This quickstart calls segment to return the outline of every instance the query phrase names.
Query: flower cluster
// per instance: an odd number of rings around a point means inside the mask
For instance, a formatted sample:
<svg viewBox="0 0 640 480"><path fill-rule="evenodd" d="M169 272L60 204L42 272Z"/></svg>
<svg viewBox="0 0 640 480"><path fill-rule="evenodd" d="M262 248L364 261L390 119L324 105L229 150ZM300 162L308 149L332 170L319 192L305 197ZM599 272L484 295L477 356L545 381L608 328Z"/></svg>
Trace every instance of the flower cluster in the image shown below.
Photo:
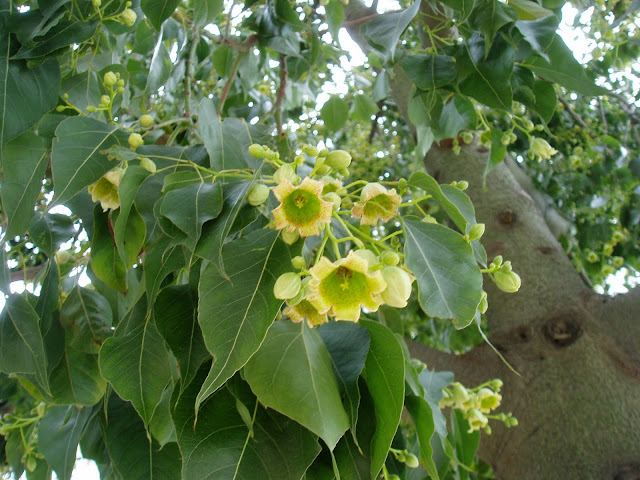
<svg viewBox="0 0 640 480"><path fill-rule="evenodd" d="M511 413L491 414L492 411L497 409L501 405L502 397L499 392L502 386L502 381L499 379L495 379L470 390L458 382L454 382L448 387L443 388L443 396L440 402L440 408L452 407L460 411L469 423L469 433L482 429L488 434L492 433L488 423L489 419L493 419L501 421L508 427L515 426L519 423Z"/></svg>

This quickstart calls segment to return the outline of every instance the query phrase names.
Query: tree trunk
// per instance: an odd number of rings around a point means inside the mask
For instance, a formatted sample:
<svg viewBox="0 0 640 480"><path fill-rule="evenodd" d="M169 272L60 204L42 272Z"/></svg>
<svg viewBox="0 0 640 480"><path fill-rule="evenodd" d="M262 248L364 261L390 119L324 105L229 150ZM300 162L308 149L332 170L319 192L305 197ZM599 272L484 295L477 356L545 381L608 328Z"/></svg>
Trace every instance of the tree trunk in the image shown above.
<svg viewBox="0 0 640 480"><path fill-rule="evenodd" d="M499 254L512 261L514 269L522 278L522 288L515 294L503 294L488 280L485 287L489 295L488 321L491 341L521 376L513 374L487 345L478 346L463 356L446 356L415 343L411 345L412 354L434 369L453 370L458 380L471 387L495 376L504 380L502 411L511 411L519 421L519 426L508 429L496 423L490 436L483 435L479 455L493 467L498 478L505 480L537 480L640 479L640 321L640 291L613 298L597 295L583 281L553 235L545 219L550 217L527 184L522 187L518 165L508 159L488 175L487 192L482 190L482 174L489 153L480 146L468 146L457 156L450 151L433 148L426 158L427 169L441 182L466 179L471 185L468 191L476 208L478 221L487 224L483 241L490 259Z"/></svg>

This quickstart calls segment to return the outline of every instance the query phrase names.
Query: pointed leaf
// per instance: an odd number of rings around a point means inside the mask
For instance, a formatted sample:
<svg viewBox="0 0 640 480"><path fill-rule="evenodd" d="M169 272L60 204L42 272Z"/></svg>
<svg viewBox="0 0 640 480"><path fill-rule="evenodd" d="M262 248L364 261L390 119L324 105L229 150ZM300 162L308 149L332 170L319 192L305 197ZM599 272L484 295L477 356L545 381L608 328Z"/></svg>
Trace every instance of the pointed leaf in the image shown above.
<svg viewBox="0 0 640 480"><path fill-rule="evenodd" d="M418 12L420 6L421 0L416 0L410 7L403 11L383 14L363 25L360 32L370 45L376 49L383 61L393 60L396 47L401 36Z"/></svg>
<svg viewBox="0 0 640 480"><path fill-rule="evenodd" d="M349 107L345 100L344 100L337 95L333 95L322 107L320 113L325 126L330 132L334 132L342 128L348 119Z"/></svg>
<svg viewBox="0 0 640 480"><path fill-rule="evenodd" d="M164 389L172 378L169 354L165 346L164 340L157 330L155 325L152 321L148 321L123 337L114 336L106 340L101 349L99 359L100 369L104 378L112 384L114 389L122 399L131 401L146 426L150 421L157 406L160 402Z"/></svg>
<svg viewBox="0 0 640 480"><path fill-rule="evenodd" d="M472 28L483 33L484 38L486 45L486 52L489 52L497 32L504 26L518 20L518 15L515 9L496 0L483 1L478 2L470 16L469 22Z"/></svg>
<svg viewBox="0 0 640 480"><path fill-rule="evenodd" d="M319 335L304 322L297 324L281 321L272 325L262 345L245 367L245 378L262 404L279 412L293 419L322 438L330 449L334 448L344 433L349 427L349 420L341 402L338 385L332 369L331 359Z"/></svg>
<svg viewBox="0 0 640 480"><path fill-rule="evenodd" d="M439 372L435 372L425 369L419 375L419 379L424 388L425 393L424 398L431 408L435 430L441 437L447 437L447 427L445 418L438 404L442 398L442 389L452 383L454 377L452 372L443 371Z"/></svg>
<svg viewBox="0 0 640 480"><path fill-rule="evenodd" d="M29 234L31 239L47 256L52 257L61 245L73 237L76 233L73 223L73 219L67 215L47 213L33 217L29 226Z"/></svg>
<svg viewBox="0 0 640 480"><path fill-rule="evenodd" d="M273 288L278 277L290 269L290 260L294 255L291 249L278 239L278 233L268 229L260 229L226 245L223 254L228 276L220 274L213 264L208 265L202 273L199 288L199 300L198 319L207 348L214 358L211 370L198 396L196 408L245 364L258 349L283 302L273 297Z"/></svg>
<svg viewBox="0 0 640 480"><path fill-rule="evenodd" d="M377 424L375 433L371 441L371 480L375 479L383 466L400 421L404 400L405 385L404 378L404 357L401 346L393 333L385 326L379 323L368 320L363 320L359 323L368 330L371 338L371 344L365 364L364 377L369 391L373 399Z"/></svg>
<svg viewBox="0 0 640 480"><path fill-rule="evenodd" d="M202 0L194 3L194 23L201 27L213 22L215 18L223 9L223 0Z"/></svg>
<svg viewBox="0 0 640 480"><path fill-rule="evenodd" d="M63 48L75 43L80 44L93 36L98 25L98 22L86 22L67 20L63 19L54 26L44 35L36 37L37 41L33 46L23 45L17 53L11 59L27 59L44 56L61 48Z"/></svg>
<svg viewBox="0 0 640 480"><path fill-rule="evenodd" d="M24 234L28 228L29 224L35 213L34 206L42 188L42 184L48 163L47 151L41 138L28 131L10 142L5 146L2 168L3 181L1 194L3 207L7 217L6 237L10 238Z"/></svg>
<svg viewBox="0 0 640 480"><path fill-rule="evenodd" d="M126 263L130 260L122 255L126 253L124 246L127 238L126 234L129 216L130 212L135 208L133 202L140 186L149 176L150 172L140 166L131 165L126 169L118 187L118 194L120 202L119 212L113 226L114 236L115 241L121 256Z"/></svg>
<svg viewBox="0 0 640 480"><path fill-rule="evenodd" d="M435 431L433 417L431 408L427 402L423 398L412 395L408 395L405 400L405 406L412 418L418 439L420 448L420 458L423 465L433 480L439 480L438 470L433 459L433 450L431 446L431 439Z"/></svg>
<svg viewBox="0 0 640 480"><path fill-rule="evenodd" d="M140 5L143 12L147 16L154 27L159 30L166 19L171 16L180 2L179 0L141 0Z"/></svg>
<svg viewBox="0 0 640 480"><path fill-rule="evenodd" d="M88 354L67 345L60 363L53 370L50 378L52 402L59 405L69 404L89 406L96 404L104 395L107 384L100 372L98 362L98 354Z"/></svg>
<svg viewBox="0 0 640 480"><path fill-rule="evenodd" d="M369 463L369 459L362 454L350 435L344 435L333 452L338 470L341 478L357 480L369 480L371 477L371 469Z"/></svg>
<svg viewBox="0 0 640 480"><path fill-rule="evenodd" d="M182 267L185 262L182 247L170 245L170 239L165 237L156 243L144 256L144 274L147 290L147 297L149 304L152 304L164 278L172 272Z"/></svg>
<svg viewBox="0 0 640 480"><path fill-rule="evenodd" d="M82 190L98 180L115 166L103 152L115 144L127 145L128 134L119 130L118 125L110 125L92 118L81 116L66 119L58 126L52 148L52 170L55 188L54 203L63 204Z"/></svg>
<svg viewBox="0 0 640 480"><path fill-rule="evenodd" d="M444 55L429 55L423 56L411 55L403 58L402 63L402 67L411 81L419 88L423 90L431 90L445 86L451 83L455 78L457 73L455 59L452 57Z"/></svg>
<svg viewBox="0 0 640 480"><path fill-rule="evenodd" d="M99 204L94 207L94 220L93 224L94 228L91 245L91 267L96 276L111 288L120 292L125 292L127 289L127 266L118 252L112 233L111 226L112 224L108 213L103 211Z"/></svg>
<svg viewBox="0 0 640 480"><path fill-rule="evenodd" d="M409 182L410 185L420 188L433 197L437 201L461 232L466 233L467 227L467 220L458 207L445 195L437 181L425 172L416 172L410 177Z"/></svg>
<svg viewBox="0 0 640 480"><path fill-rule="evenodd" d="M70 345L74 348L85 353L97 354L104 341L112 335L111 324L112 315L110 306L106 298L95 291L81 287L76 287L70 292L61 308L60 321L63 326L71 335Z"/></svg>
<svg viewBox="0 0 640 480"><path fill-rule="evenodd" d="M416 277L419 290L419 303L426 314L439 318L451 319L457 328L463 328L472 322L482 294L482 275L476 262L472 248L461 235L441 225L424 223L419 221L406 219L405 224L406 240L406 263Z"/></svg>
<svg viewBox="0 0 640 480"><path fill-rule="evenodd" d="M37 314L24 295L12 295L7 300L4 308L0 315L0 370L5 373L33 374L36 381L45 391L49 391L46 354Z"/></svg>
<svg viewBox="0 0 640 480"><path fill-rule="evenodd" d="M61 406L50 408L40 422L38 428L38 451L43 454L45 458L55 471L59 480L70 480L75 463L79 440L86 424L92 413L92 409L84 408L79 410L74 406Z"/></svg>
<svg viewBox="0 0 640 480"><path fill-rule="evenodd" d="M154 306L154 316L157 328L168 344L180 367L181 383L182 391L191 382L204 360L210 356L205 346L200 327L197 322L197 297L189 285L173 285L165 288L159 293Z"/></svg>

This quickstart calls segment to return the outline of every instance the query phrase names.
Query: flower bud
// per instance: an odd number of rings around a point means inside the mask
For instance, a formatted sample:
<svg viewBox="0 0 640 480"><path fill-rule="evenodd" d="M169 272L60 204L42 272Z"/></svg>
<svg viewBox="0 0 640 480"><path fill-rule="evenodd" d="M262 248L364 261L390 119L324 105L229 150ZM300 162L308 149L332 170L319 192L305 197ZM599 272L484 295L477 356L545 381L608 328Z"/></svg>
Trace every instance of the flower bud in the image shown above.
<svg viewBox="0 0 640 480"><path fill-rule="evenodd" d="M475 430L479 430L484 427L488 425L488 420L485 416L480 410L476 409L471 409L468 413L467 419L469 423L470 427L469 432L470 433Z"/></svg>
<svg viewBox="0 0 640 480"><path fill-rule="evenodd" d="M406 271L399 267L391 266L382 269L382 276L387 284L387 286L381 295L385 303L392 307L399 308L405 308L412 291L412 278Z"/></svg>
<svg viewBox="0 0 640 480"><path fill-rule="evenodd" d="M501 266L503 261L503 257L501 255L497 255L492 261L490 266L493 267L499 267Z"/></svg>
<svg viewBox="0 0 640 480"><path fill-rule="evenodd" d="M247 196L247 200L250 205L254 206L258 206L263 204L267 199L269 195L270 191L269 187L263 184L255 184L250 187Z"/></svg>
<svg viewBox="0 0 640 480"><path fill-rule="evenodd" d="M482 290L482 295L481 300L478 306L478 310L480 311L481 314L487 313L486 312L488 308L488 297L486 292Z"/></svg>
<svg viewBox="0 0 640 480"><path fill-rule="evenodd" d="M95 9L98 9L101 5L101 0L92 0L92 4Z"/></svg>
<svg viewBox="0 0 640 480"><path fill-rule="evenodd" d="M115 85L118 79L117 78L115 73L111 71L108 72L104 74L103 80L104 84L108 87L111 87Z"/></svg>
<svg viewBox="0 0 640 480"><path fill-rule="evenodd" d="M471 227L469 231L468 236L469 241L477 240L477 239L481 238L485 231L485 224L483 223L476 223Z"/></svg>
<svg viewBox="0 0 640 480"><path fill-rule="evenodd" d="M455 187L462 191L464 191L468 189L469 185L468 181L464 180L462 180L458 182L457 181Z"/></svg>
<svg viewBox="0 0 640 480"><path fill-rule="evenodd" d="M426 223L432 224L436 224L438 223L437 221L433 216L429 215L424 215L426 216L421 219L421 222Z"/></svg>
<svg viewBox="0 0 640 480"><path fill-rule="evenodd" d="M100 105L104 107L108 107L109 106L111 102L111 98L107 95L103 95L101 96Z"/></svg>
<svg viewBox="0 0 640 480"><path fill-rule="evenodd" d="M137 19L137 15L135 11L129 8L126 8L120 15L121 20L124 25L130 27L134 25Z"/></svg>
<svg viewBox="0 0 640 480"><path fill-rule="evenodd" d="M348 168L351 162L352 157L349 153L343 150L335 150L327 155L326 159L325 164L337 170L342 170Z"/></svg>
<svg viewBox="0 0 640 480"><path fill-rule="evenodd" d="M60 265L67 263L71 258L71 255L68 250L59 250L55 253L54 257L57 264Z"/></svg>
<svg viewBox="0 0 640 480"><path fill-rule="evenodd" d="M497 287L504 292L509 293L514 293L518 291L521 285L521 280L518 274L512 271L506 272L502 270L498 270L493 275L493 279Z"/></svg>
<svg viewBox="0 0 640 480"><path fill-rule="evenodd" d="M419 460L418 459L414 454L410 453L406 453L405 456L405 461L404 463L410 468L417 468L420 464Z"/></svg>
<svg viewBox="0 0 640 480"><path fill-rule="evenodd" d="M457 408L462 408L463 404L469 400L470 398L469 394L467 390L463 385L458 382L454 382L451 386L451 395L456 409Z"/></svg>
<svg viewBox="0 0 640 480"><path fill-rule="evenodd" d="M286 300L294 298L299 292L301 288L301 280L299 275L294 272L289 272L281 275L277 280L274 286L274 297L281 300Z"/></svg>
<svg viewBox="0 0 640 480"><path fill-rule="evenodd" d="M329 150L325 148L326 149L322 149L318 154L319 157L325 157L329 154Z"/></svg>
<svg viewBox="0 0 640 480"><path fill-rule="evenodd" d="M138 149L136 148L143 145L144 145L144 140L141 135L136 133L131 133L128 139L128 142L131 149L132 150Z"/></svg>
<svg viewBox="0 0 640 480"><path fill-rule="evenodd" d="M328 174L331 170L331 167L325 164L323 164L316 170L316 174L319 176L323 176Z"/></svg>
<svg viewBox="0 0 640 480"><path fill-rule="evenodd" d="M293 185L297 180L297 174L293 166L289 164L284 164L274 173L273 178L277 184L281 184L285 180L289 180Z"/></svg>
<svg viewBox="0 0 640 480"><path fill-rule="evenodd" d="M116 91L121 94L124 93L124 87L119 86Z"/></svg>
<svg viewBox="0 0 640 480"><path fill-rule="evenodd" d="M368 269L370 269L379 263L378 257L375 253L368 249L363 248L354 251L354 254L363 259L367 261Z"/></svg>
<svg viewBox="0 0 640 480"><path fill-rule="evenodd" d="M144 128L148 128L152 126L154 122L153 116L146 114L144 115L143 115L139 118L139 122L140 126Z"/></svg>
<svg viewBox="0 0 640 480"><path fill-rule="evenodd" d="M86 108L87 111L91 113L96 111L97 110L95 106L91 105L88 105Z"/></svg>
<svg viewBox="0 0 640 480"><path fill-rule="evenodd" d="M291 260L292 266L298 270L304 270L306 267L306 262L303 256L296 256Z"/></svg>
<svg viewBox="0 0 640 480"><path fill-rule="evenodd" d="M294 165L298 166L303 165L305 161L305 157L302 155L298 155L294 157Z"/></svg>
<svg viewBox="0 0 640 480"><path fill-rule="evenodd" d="M339 209L341 205L342 200L341 198L337 193L333 192L330 192L325 194L321 197L326 201L331 202L333 205L333 210L335 211Z"/></svg>
<svg viewBox="0 0 640 480"><path fill-rule="evenodd" d="M398 264L400 260L400 259L399 255L395 252L387 250L388 251L385 251L380 254L380 258L383 263L388 266L394 266Z"/></svg>
<svg viewBox="0 0 640 480"><path fill-rule="evenodd" d="M64 111L66 107L62 105L60 105L56 107L56 111L58 112L62 112Z"/></svg>
<svg viewBox="0 0 640 480"><path fill-rule="evenodd" d="M145 169L151 173L155 173L155 172L157 168L155 162L146 157L144 157L140 159L140 166Z"/></svg>
<svg viewBox="0 0 640 480"><path fill-rule="evenodd" d="M303 148L303 152L310 157L317 157L319 153L318 149L316 147L310 146L306 146Z"/></svg>
<svg viewBox="0 0 640 480"><path fill-rule="evenodd" d="M293 232L289 232L285 230L280 234L282 239L286 244L291 245L295 243L299 238L299 234L298 230L294 230Z"/></svg>
<svg viewBox="0 0 640 480"><path fill-rule="evenodd" d="M618 243L624 240L625 239L625 235L622 231L616 230L618 231L614 231L612 235L612 240L614 243Z"/></svg>
<svg viewBox="0 0 640 480"><path fill-rule="evenodd" d="M473 142L473 133L468 131L466 131L462 133L461 136L462 139L465 144L469 144Z"/></svg>
<svg viewBox="0 0 640 480"><path fill-rule="evenodd" d="M250 155L256 158L261 159L265 157L266 156L266 152L263 146L258 144L253 144L248 147L248 151Z"/></svg>
<svg viewBox="0 0 640 480"><path fill-rule="evenodd" d="M543 139L538 137L534 137L530 144L530 151L540 159L549 159L558 152L553 148L550 145L547 141Z"/></svg>
<svg viewBox="0 0 640 480"><path fill-rule="evenodd" d="M612 258L614 267L619 268L623 266L624 264L624 258L619 256L616 256Z"/></svg>

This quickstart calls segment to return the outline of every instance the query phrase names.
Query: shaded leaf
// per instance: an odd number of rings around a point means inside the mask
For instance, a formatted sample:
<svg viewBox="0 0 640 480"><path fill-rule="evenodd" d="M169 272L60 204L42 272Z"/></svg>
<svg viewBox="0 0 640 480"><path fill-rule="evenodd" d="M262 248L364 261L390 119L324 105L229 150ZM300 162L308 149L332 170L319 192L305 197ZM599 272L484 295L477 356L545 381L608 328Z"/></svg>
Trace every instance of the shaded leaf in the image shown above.
<svg viewBox="0 0 640 480"><path fill-rule="evenodd" d="M61 245L73 237L76 233L73 223L73 219L67 215L46 213L42 215L36 215L31 221L29 227L29 234L31 239L47 256L52 257Z"/></svg>
<svg viewBox="0 0 640 480"><path fill-rule="evenodd" d="M420 381L424 388L425 393L424 398L431 408L435 430L441 437L446 437L447 433L446 421L439 404L442 397L442 389L450 384L453 380L454 376L452 372L445 371L439 372L435 372L425 369L419 375Z"/></svg>
<svg viewBox="0 0 640 480"><path fill-rule="evenodd" d="M535 20L554 15L554 11L545 8L536 2L531 0L508 0L509 5L515 9L520 20Z"/></svg>
<svg viewBox="0 0 640 480"><path fill-rule="evenodd" d="M329 99L323 106L320 111L321 117L326 127L329 132L334 132L340 129L346 122L348 118L349 107L346 101L336 95L332 95Z"/></svg>
<svg viewBox="0 0 640 480"><path fill-rule="evenodd" d="M194 3L194 23L201 27L213 22L215 18L222 10L224 5L222 0L202 0Z"/></svg>
<svg viewBox="0 0 640 480"><path fill-rule="evenodd" d="M185 262L182 248L178 246L170 245L170 239L165 237L156 243L144 256L144 275L147 291L147 297L149 304L152 304L159 289L166 276L183 266Z"/></svg>
<svg viewBox="0 0 640 480"><path fill-rule="evenodd" d="M282 321L273 324L260 348L247 364L244 371L246 380L262 404L279 412L293 419L322 438L329 448L333 449L349 426L349 420L341 402L338 385L332 369L331 359L318 333L307 326L305 322L298 324Z"/></svg>
<svg viewBox="0 0 640 480"><path fill-rule="evenodd" d="M466 233L469 221L454 202L453 203L443 191L440 185L435 179L425 172L416 172L409 178L409 185L420 188L432 196L435 201L437 201L461 232ZM449 195L452 195L449 190Z"/></svg>
<svg viewBox="0 0 640 480"><path fill-rule="evenodd" d="M420 6L420 0L416 0L410 7L403 11L383 14L363 24L360 32L365 39L372 47L376 49L382 61L393 60L397 44L402 34L416 15Z"/></svg>
<svg viewBox="0 0 640 480"><path fill-rule="evenodd" d="M62 19L44 35L36 37L39 40L32 46L23 45L12 59L27 59L44 56L61 48L67 47L75 43L79 44L87 40L93 36L98 25L98 22L84 22Z"/></svg>
<svg viewBox="0 0 640 480"><path fill-rule="evenodd" d="M63 326L71 335L70 346L82 352L93 354L98 353L103 342L112 335L111 324L112 315L110 306L106 298L95 291L77 286L69 293L62 306L60 315L60 321Z"/></svg>
<svg viewBox="0 0 640 480"><path fill-rule="evenodd" d="M180 2L180 0L141 0L140 5L142 10L155 28L159 30L166 19L171 16Z"/></svg>
<svg viewBox="0 0 640 480"><path fill-rule="evenodd" d="M107 384L100 372L97 354L88 354L67 346L59 363L53 370L50 378L52 402L56 404L69 404L89 406L97 403L105 393Z"/></svg>
<svg viewBox="0 0 640 480"><path fill-rule="evenodd" d="M433 450L431 446L431 439L435 431L434 421L431 407L424 399L413 395L408 395L405 399L405 406L412 418L416 431L420 447L420 458L423 465L432 479L439 480L438 470L433 459Z"/></svg>
<svg viewBox="0 0 640 480"><path fill-rule="evenodd" d="M497 33L503 26L518 20L518 15L515 9L497 0L489 0L476 3L475 7L469 18L469 24L474 30L478 30L483 33L486 50L482 54L483 58L487 56L491 48Z"/></svg>
<svg viewBox="0 0 640 480"><path fill-rule="evenodd" d="M457 73L456 64L454 58L446 55L426 55L422 56L414 55L410 55L403 58L402 63L402 67L411 81L419 88L425 90L431 90L442 87L451 83L455 78Z"/></svg>

